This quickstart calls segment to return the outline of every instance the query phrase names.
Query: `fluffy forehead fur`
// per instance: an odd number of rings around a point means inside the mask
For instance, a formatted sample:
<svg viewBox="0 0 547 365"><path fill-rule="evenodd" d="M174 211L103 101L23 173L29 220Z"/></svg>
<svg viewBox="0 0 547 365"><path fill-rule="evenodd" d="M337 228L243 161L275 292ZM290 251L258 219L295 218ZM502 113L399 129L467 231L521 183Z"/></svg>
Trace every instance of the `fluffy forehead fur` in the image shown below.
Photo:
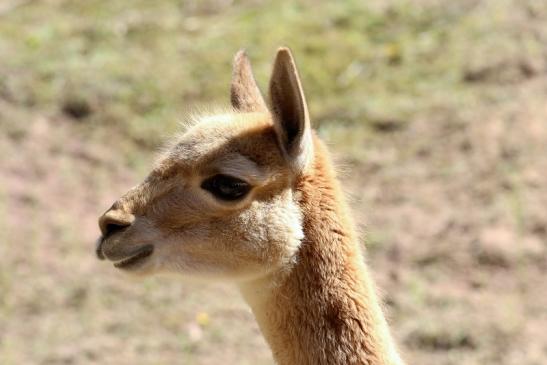
<svg viewBox="0 0 547 365"><path fill-rule="evenodd" d="M271 116L267 113L242 113L233 111L212 115L191 117L191 124L186 126L186 130L168 143L156 164L155 172L162 175L168 175L185 171L193 174L198 173L205 175L221 173L242 178L251 183L261 184L273 174L279 173L287 164L279 147Z"/></svg>

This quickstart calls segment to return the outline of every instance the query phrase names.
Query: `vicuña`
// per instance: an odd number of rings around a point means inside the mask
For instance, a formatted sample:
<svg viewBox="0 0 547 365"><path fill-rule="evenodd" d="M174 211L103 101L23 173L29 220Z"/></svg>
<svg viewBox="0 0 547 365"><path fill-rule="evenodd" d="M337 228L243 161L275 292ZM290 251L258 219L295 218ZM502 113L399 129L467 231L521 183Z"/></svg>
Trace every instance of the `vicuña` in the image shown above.
<svg viewBox="0 0 547 365"><path fill-rule="evenodd" d="M294 60L288 48L280 48L277 52L269 85L269 106L264 100L253 76L249 61L243 50L237 53L234 60L231 87L231 109L222 113L197 117L195 123L173 141L145 180L117 200L98 220L102 234L97 247L98 256L109 260L120 270L142 275L164 272L174 272L192 278L207 278L234 282L251 308L278 364L286 365L309 364L402 364L389 331L374 285L365 265L350 212L339 184L327 148L311 128L307 105Z"/></svg>

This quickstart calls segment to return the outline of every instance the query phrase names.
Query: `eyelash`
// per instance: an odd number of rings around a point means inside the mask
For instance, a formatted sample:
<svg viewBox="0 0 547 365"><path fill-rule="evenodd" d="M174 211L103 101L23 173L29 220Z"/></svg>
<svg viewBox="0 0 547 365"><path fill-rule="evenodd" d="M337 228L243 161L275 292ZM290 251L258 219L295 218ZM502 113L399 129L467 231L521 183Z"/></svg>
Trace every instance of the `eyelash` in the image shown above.
<svg viewBox="0 0 547 365"><path fill-rule="evenodd" d="M201 188L213 194L217 199L228 201L235 201L241 199L248 194L251 189L250 184L240 179L228 175L218 174L204 180L201 185Z"/></svg>

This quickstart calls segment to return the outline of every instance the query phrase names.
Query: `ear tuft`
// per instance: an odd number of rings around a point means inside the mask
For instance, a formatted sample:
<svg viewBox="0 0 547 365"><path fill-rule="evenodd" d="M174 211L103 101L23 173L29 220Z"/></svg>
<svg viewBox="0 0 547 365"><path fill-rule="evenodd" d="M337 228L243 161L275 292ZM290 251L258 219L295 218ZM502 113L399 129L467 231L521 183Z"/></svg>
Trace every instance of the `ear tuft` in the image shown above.
<svg viewBox="0 0 547 365"><path fill-rule="evenodd" d="M231 87L230 93L232 106L236 109L243 112L249 112L266 111L267 109L262 95L254 78L250 62L244 50L242 49L236 53L233 63L233 69Z"/></svg>

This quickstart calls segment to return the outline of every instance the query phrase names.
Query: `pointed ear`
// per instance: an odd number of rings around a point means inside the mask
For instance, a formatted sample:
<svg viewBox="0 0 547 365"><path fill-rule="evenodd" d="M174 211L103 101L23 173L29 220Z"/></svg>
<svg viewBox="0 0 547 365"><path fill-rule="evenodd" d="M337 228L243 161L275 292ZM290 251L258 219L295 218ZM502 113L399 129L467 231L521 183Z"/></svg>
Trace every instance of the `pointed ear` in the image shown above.
<svg viewBox="0 0 547 365"><path fill-rule="evenodd" d="M244 50L239 50L234 58L231 88L231 104L236 109L243 112L248 112L267 111L266 105L254 78L249 60Z"/></svg>
<svg viewBox="0 0 547 365"><path fill-rule="evenodd" d="M269 89L271 102L271 110L274 120L274 124L282 147L297 169L303 169L311 159L313 152L313 144L311 136L311 129L307 105L300 80L294 60L289 49L284 47L278 49L270 81Z"/></svg>

